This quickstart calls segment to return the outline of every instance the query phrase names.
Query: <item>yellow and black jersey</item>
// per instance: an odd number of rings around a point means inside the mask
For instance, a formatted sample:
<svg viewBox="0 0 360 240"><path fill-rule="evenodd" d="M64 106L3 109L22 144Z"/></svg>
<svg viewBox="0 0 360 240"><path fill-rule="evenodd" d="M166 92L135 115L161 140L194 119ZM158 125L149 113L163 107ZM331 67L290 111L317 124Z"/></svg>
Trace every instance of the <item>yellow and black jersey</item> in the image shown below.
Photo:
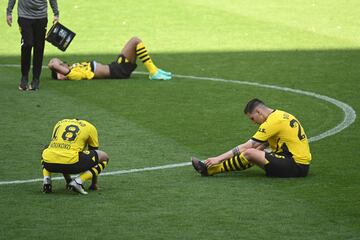
<svg viewBox="0 0 360 240"><path fill-rule="evenodd" d="M51 141L48 147L43 151L42 156L42 160L47 163L68 164L72 164L78 162L78 153L84 151L88 145L90 148L98 148L99 146L98 136L97 129L90 123L84 120L70 119L63 119L56 124L53 130L52 137Z"/></svg>
<svg viewBox="0 0 360 240"><path fill-rule="evenodd" d="M96 63L93 60L92 62L88 62L76 63L70 66L70 72L66 75L66 79L71 80L89 80L93 79L95 75L94 72L95 72L94 69Z"/></svg>
<svg viewBox="0 0 360 240"><path fill-rule="evenodd" d="M272 150L275 154L289 156L293 158L297 163L304 164L310 164L311 159L311 155L307 137L303 128L298 120L292 115L286 112L278 110L274 110L268 117L266 121L260 125L258 131L253 135L252 139L256 141L263 142L268 142Z"/></svg>

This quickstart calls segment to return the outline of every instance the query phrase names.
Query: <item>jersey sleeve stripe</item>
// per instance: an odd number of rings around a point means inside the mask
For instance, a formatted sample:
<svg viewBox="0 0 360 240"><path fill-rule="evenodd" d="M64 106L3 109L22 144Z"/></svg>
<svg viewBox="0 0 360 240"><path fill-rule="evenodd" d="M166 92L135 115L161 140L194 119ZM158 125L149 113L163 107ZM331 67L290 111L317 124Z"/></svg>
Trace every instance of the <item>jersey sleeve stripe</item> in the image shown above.
<svg viewBox="0 0 360 240"><path fill-rule="evenodd" d="M264 143L268 141L264 140L266 141L259 140L253 137L250 139L257 142Z"/></svg>

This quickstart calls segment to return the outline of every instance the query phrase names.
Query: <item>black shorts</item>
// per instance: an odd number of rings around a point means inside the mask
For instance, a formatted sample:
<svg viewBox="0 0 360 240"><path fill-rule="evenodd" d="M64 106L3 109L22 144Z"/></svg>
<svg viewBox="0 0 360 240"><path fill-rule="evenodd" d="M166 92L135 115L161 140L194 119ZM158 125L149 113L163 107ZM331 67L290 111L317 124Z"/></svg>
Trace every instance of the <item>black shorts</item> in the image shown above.
<svg viewBox="0 0 360 240"><path fill-rule="evenodd" d="M57 173L72 174L76 174L87 171L99 163L99 161L97 153L94 149L89 151L79 152L79 161L73 164L63 164L42 162L44 168L50 172Z"/></svg>
<svg viewBox="0 0 360 240"><path fill-rule="evenodd" d="M265 153L265 157L269 162L265 167L266 175L269 177L303 177L307 176L309 169L309 165L302 164L296 163L292 157L286 156L282 156L276 155L272 153Z"/></svg>
<svg viewBox="0 0 360 240"><path fill-rule="evenodd" d="M110 78L115 79L124 79L129 78L132 72L136 69L137 65L130 62L126 62L126 58L124 55L120 54L115 61L108 65L110 70Z"/></svg>

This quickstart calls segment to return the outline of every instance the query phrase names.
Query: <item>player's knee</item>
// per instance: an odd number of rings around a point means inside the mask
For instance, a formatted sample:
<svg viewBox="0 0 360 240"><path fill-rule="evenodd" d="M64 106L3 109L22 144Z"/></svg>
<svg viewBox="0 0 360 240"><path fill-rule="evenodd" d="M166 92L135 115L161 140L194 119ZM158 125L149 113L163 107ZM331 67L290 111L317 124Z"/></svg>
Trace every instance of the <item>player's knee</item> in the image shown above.
<svg viewBox="0 0 360 240"><path fill-rule="evenodd" d="M143 41L138 37L134 36L135 37L132 37L130 41L135 45L139 44L139 43Z"/></svg>
<svg viewBox="0 0 360 240"><path fill-rule="evenodd" d="M249 149L248 149L243 152L243 156L249 161L250 161L254 158L256 150L256 149L251 148Z"/></svg>
<svg viewBox="0 0 360 240"><path fill-rule="evenodd" d="M109 161L109 157L107 153L104 152L104 154L102 160L103 161L104 161L108 162Z"/></svg>
<svg viewBox="0 0 360 240"><path fill-rule="evenodd" d="M100 162L106 161L107 162L109 161L109 157L107 153L103 151L99 150L96 150L98 155L98 158Z"/></svg>

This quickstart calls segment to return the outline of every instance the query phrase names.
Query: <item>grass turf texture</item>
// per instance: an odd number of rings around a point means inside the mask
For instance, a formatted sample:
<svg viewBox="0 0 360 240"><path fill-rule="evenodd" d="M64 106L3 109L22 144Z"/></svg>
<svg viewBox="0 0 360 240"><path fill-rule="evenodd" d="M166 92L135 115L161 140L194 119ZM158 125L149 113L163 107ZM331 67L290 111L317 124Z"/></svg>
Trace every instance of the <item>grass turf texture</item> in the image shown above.
<svg viewBox="0 0 360 240"><path fill-rule="evenodd" d="M63 181L54 181L54 194L44 195L40 193L41 182L12 185L0 185L1 205L0 235L5 239L77 238L140 239L266 239L358 239L360 235L359 169L357 149L359 126L358 121L340 133L311 144L314 160L308 177L304 179L267 179L258 167L239 173L206 178L199 177L190 166L172 169L121 175L99 177L101 190L84 197L65 191ZM158 66L178 74L250 81L300 89L330 96L351 105L357 113L360 109L358 80L360 57L358 32L360 26L356 11L359 7L358 1L292 1L224 1L220 3L199 0L187 1L150 1L124 2L92 1L60 1L61 21L78 34L65 54L47 44L44 65L51 57L58 56L70 62L94 59L104 63L112 61L124 42L133 35L141 36ZM234 84L177 78L169 82L151 82L143 75L134 75L130 80L120 81L58 82L50 80L50 71L43 70L40 92L22 93L16 90L19 79L20 68L0 67L1 145L2 156L0 171L0 181L40 178L39 148L49 141L52 128L57 120L68 117L86 118L97 126L102 147L112 157L106 171L112 171L185 162L192 155L203 157L219 154L247 139L257 128L242 115L243 104L252 97L259 97L274 107L294 113L301 121L310 136L318 135L342 121L343 112L331 104L309 97L279 91ZM13 27L9 28L1 21L0 64L19 64L19 38L15 18ZM5 10L5 2L0 2L0 8ZM138 71L145 71L140 62ZM0 19L5 19L3 10Z"/></svg>

